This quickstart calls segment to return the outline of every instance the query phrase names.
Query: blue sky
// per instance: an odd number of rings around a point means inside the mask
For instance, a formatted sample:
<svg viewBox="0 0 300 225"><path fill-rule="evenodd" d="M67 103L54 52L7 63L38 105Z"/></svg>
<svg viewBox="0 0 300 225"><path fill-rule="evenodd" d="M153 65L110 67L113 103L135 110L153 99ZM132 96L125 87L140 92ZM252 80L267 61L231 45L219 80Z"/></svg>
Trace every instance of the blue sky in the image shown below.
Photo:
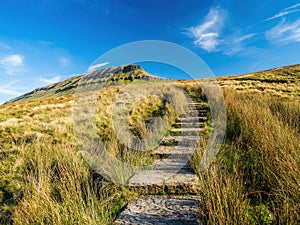
<svg viewBox="0 0 300 225"><path fill-rule="evenodd" d="M201 57L217 76L245 73L285 65L300 63L299 57L300 47L300 1L287 0L285 1L257 0L248 1L232 0L223 1L195 0L67 0L1 0L0 8L0 103L40 86L59 81L74 75L84 73L92 62L105 52L122 44L134 41L145 40L161 40L173 42L191 50ZM146 69L153 74L159 75L170 74L180 77L180 72L166 66L156 65L145 65Z"/></svg>

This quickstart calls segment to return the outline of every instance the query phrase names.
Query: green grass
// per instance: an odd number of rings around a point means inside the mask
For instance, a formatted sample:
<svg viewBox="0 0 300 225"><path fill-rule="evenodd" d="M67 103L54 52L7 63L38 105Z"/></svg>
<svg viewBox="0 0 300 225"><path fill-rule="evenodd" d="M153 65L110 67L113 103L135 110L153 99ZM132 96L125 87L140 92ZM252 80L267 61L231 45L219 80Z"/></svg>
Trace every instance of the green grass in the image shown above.
<svg viewBox="0 0 300 225"><path fill-rule="evenodd" d="M202 188L199 194L203 202L202 214L208 224L300 224L300 140L299 65L236 77L219 78L219 82L223 86L228 114L226 139L217 158L206 171L199 171L198 167L206 142L199 143L199 148L193 158L193 164L200 177ZM117 185L105 180L95 172L95 168L90 167L79 153L72 126L72 108L75 98L66 88L59 97L35 99L36 95L30 100L0 106L0 224L59 224L111 224L118 212L128 200L135 199L138 195L121 185ZM95 116L97 129L110 153L117 158L130 164L147 167L152 161L151 151L142 152L132 151L121 143L115 135L111 121L113 104L126 83L130 83L145 90L145 82L131 82L131 77L126 74L127 81L116 85L109 85L102 90L98 98ZM130 111L128 121L130 131L138 137L151 137L147 127L152 119L160 115L170 128L178 114L175 109L162 98L152 96L141 99ZM182 81L175 84L184 88L188 94L199 100L206 100L204 93L195 82ZM183 101L183 97L171 86L164 86L176 97L172 99L175 105ZM161 81L154 81L158 85L166 85ZM206 125L209 134L209 120Z"/></svg>
<svg viewBox="0 0 300 225"><path fill-rule="evenodd" d="M0 157L1 161L0 170L0 224L111 224L117 214L127 201L138 196L125 187L104 180L95 172L94 168L90 167L80 154L73 132L72 108L74 101L74 95L66 95L59 98L55 97L30 100L25 102L13 103L0 106ZM113 85L103 89L99 94L95 115L97 129L106 147L111 154L119 159L132 165L145 166L149 165L152 161L151 151L133 151L120 143L112 128L112 107L119 93L125 86L121 85ZM127 122L130 126L131 131L139 137L147 137L147 125L152 118L159 116L168 124L172 124L177 115L173 107L163 99L153 96L140 99L132 108ZM140 88L150 90L143 82L134 85L138 85L133 89ZM172 86L163 83L157 84L163 86L172 92ZM174 101L181 100L177 97Z"/></svg>
<svg viewBox="0 0 300 225"><path fill-rule="evenodd" d="M205 216L208 224L298 224L300 220L300 146L299 131L300 105L298 101L287 101L282 98L264 95L260 93L241 93L228 87L225 91L228 117L227 126L227 136L217 159L207 171L199 171L202 187L201 195L205 207L202 212ZM200 161L202 152L205 146L203 142L194 158L194 165L198 165Z"/></svg>

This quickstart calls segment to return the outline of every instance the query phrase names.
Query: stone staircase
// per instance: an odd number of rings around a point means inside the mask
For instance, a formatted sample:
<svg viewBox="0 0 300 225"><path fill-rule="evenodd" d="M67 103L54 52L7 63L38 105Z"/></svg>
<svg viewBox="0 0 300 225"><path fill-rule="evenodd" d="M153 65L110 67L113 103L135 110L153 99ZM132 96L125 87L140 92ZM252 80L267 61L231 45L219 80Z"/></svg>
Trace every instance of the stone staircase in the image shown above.
<svg viewBox="0 0 300 225"><path fill-rule="evenodd" d="M136 225L141 224L170 224L174 225L193 224L201 224L201 217L199 213L200 201L196 195L199 190L199 179L193 170L190 164L190 160L194 152L195 146L198 140L202 138L205 131L204 124L207 119L207 114L208 104L194 101L189 104L190 110L185 114L180 116L169 133L170 135L163 138L160 143L159 147L155 149L152 154L157 158L149 169L139 171L129 179L128 184L129 187L139 193L142 197L134 201L128 203L115 221L115 225L128 224Z"/></svg>

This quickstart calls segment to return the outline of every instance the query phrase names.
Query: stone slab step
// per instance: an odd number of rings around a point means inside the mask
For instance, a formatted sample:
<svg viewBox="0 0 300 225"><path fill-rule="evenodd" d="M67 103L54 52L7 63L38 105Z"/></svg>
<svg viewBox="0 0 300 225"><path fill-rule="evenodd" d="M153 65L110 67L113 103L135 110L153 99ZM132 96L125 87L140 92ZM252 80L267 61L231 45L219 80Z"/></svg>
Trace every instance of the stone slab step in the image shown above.
<svg viewBox="0 0 300 225"><path fill-rule="evenodd" d="M202 224L202 219L199 212L199 208L201 207L199 198L195 196L147 196L128 203L123 212L117 218L114 223L116 225L148 225L152 224L165 225L198 225Z"/></svg>
<svg viewBox="0 0 300 225"><path fill-rule="evenodd" d="M154 170L159 170L170 171L176 173L178 172L183 173L194 173L193 170L192 170L188 160L191 158L191 155L185 155L181 157L183 158L175 158L171 157L166 159L155 160L153 165L152 168Z"/></svg>
<svg viewBox="0 0 300 225"><path fill-rule="evenodd" d="M186 113L206 113L209 111L206 109L197 109L190 106L189 106L186 111Z"/></svg>
<svg viewBox="0 0 300 225"><path fill-rule="evenodd" d="M133 190L143 195L148 195L153 194L151 195L164 194L180 194L184 195L188 194L193 195L198 194L200 190L199 179L197 175L189 171L180 172L176 173L171 171L165 170L141 170L131 177L128 182L128 187Z"/></svg>
<svg viewBox="0 0 300 225"><path fill-rule="evenodd" d="M205 133L205 128L174 128L170 130L171 134L174 133L181 135L185 135L184 136L188 135L195 136L199 135L201 133ZM176 136L175 134L174 136Z"/></svg>
<svg viewBox="0 0 300 225"><path fill-rule="evenodd" d="M199 189L199 179L192 169L188 159L191 157L185 157L180 159L176 158L171 158L156 160L151 168L147 170L141 170L137 172L130 178L128 182L128 186L132 189L142 194L159 194L163 193L174 194L185 194L183 193L196 194Z"/></svg>
<svg viewBox="0 0 300 225"><path fill-rule="evenodd" d="M201 128L205 126L205 123L203 122L179 122L177 123L176 123L172 126L175 128L181 128L179 127L186 128L195 128L199 127Z"/></svg>
<svg viewBox="0 0 300 225"><path fill-rule="evenodd" d="M186 116L188 117L182 117L178 118L176 122L203 122L207 120L207 117L202 117L198 116L192 117Z"/></svg>
<svg viewBox="0 0 300 225"><path fill-rule="evenodd" d="M199 110L204 109L209 109L209 105L206 103L207 104L203 103L190 103L189 105L188 103L188 108L191 109L201 109Z"/></svg>
<svg viewBox="0 0 300 225"><path fill-rule="evenodd" d="M186 146L194 147L198 140L203 140L203 137L201 136L166 136L168 137L164 137L160 142L160 145L175 146L175 145Z"/></svg>
<svg viewBox="0 0 300 225"><path fill-rule="evenodd" d="M191 111L189 112L187 112L182 116L185 117L189 116L194 117L198 116L202 117L206 117L207 115L207 111L203 112L198 112L200 111L195 112Z"/></svg>
<svg viewBox="0 0 300 225"><path fill-rule="evenodd" d="M179 158L185 156L190 156L194 154L195 149L191 147L177 146L163 146L161 145L157 148L156 148L152 154L160 157L161 158L165 158L170 156L171 154L173 157L177 157Z"/></svg>

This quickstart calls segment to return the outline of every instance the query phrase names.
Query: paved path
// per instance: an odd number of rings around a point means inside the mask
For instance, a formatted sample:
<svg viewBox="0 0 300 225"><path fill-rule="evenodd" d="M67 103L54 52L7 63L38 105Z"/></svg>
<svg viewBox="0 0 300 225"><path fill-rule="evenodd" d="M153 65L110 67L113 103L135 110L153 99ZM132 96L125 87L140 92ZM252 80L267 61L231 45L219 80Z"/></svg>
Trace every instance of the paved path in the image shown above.
<svg viewBox="0 0 300 225"><path fill-rule="evenodd" d="M201 217L199 213L200 201L196 195L199 190L199 180L192 168L189 161L193 154L195 145L205 132L204 123L207 119L207 104L194 102L190 104L191 110L186 114L181 116L174 125L170 132L170 136L166 136L161 140L160 145L153 153L157 158L149 169L140 171L130 178L128 182L129 187L144 196L127 204L114 223L115 225L128 224L136 225L143 224L168 224L172 225L195 224L201 224Z"/></svg>

